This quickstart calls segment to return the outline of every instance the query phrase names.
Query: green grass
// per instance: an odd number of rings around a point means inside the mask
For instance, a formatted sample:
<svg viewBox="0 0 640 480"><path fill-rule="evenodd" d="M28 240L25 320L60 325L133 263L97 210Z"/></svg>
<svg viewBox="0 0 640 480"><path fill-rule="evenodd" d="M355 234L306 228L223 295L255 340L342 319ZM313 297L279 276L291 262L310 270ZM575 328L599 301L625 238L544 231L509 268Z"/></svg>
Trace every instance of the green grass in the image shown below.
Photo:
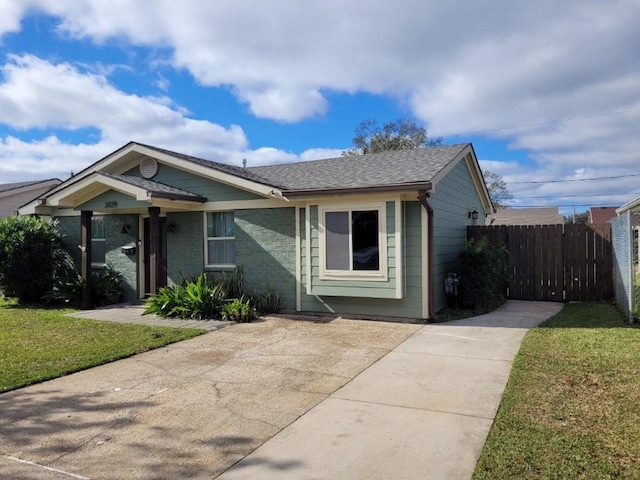
<svg viewBox="0 0 640 480"><path fill-rule="evenodd" d="M156 327L96 321L69 317L65 315L70 310L60 310L16 307L0 300L0 393L61 376L196 336L204 332L200 330Z"/></svg>
<svg viewBox="0 0 640 480"><path fill-rule="evenodd" d="M627 326L624 317L611 305L596 303L567 304L560 313L526 335L516 359L495 421L475 470L473 479L640 479L640 329Z"/></svg>

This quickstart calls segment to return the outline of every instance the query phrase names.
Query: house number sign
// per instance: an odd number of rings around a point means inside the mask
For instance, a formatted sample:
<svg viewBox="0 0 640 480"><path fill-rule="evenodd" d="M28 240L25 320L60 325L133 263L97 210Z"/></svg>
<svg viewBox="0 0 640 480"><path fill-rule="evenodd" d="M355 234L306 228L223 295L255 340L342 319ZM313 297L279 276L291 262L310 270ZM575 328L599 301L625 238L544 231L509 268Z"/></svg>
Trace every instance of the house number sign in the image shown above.
<svg viewBox="0 0 640 480"><path fill-rule="evenodd" d="M118 202L116 201L108 201L104 202L104 208L109 209L117 208L118 204Z"/></svg>

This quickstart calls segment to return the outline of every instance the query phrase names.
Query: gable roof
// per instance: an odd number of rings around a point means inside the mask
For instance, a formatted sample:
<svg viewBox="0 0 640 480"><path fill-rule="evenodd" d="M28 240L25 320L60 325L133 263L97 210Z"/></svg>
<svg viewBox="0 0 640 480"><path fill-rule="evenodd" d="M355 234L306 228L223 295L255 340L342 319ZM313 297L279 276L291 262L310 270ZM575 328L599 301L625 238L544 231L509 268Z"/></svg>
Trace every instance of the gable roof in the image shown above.
<svg viewBox="0 0 640 480"><path fill-rule="evenodd" d="M602 224L607 222L616 216L616 209L619 207L590 207L589 218L589 224Z"/></svg>
<svg viewBox="0 0 640 480"><path fill-rule="evenodd" d="M487 215L486 223L490 225L541 225L564 224L564 218L559 212L558 207L522 208L511 208L499 207L494 214Z"/></svg>
<svg viewBox="0 0 640 480"><path fill-rule="evenodd" d="M24 191L48 186L53 187L61 183L62 183L60 179L55 178L51 179L37 180L32 181L18 182L12 183L0 184L0 194L6 195L10 195L19 191Z"/></svg>
<svg viewBox="0 0 640 480"><path fill-rule="evenodd" d="M100 182L103 186L116 181L120 187L126 184L146 190L148 198L162 194L184 196L183 200L200 202L202 197L189 199L190 192L170 192L171 187L149 180L132 179L122 175L134 163L148 157L207 178L258 194L266 198L279 198L287 200L287 196L324 195L349 192L358 193L377 191L424 190L431 192L451 168L461 161L466 161L478 193L486 210L492 209L488 193L472 145L468 143L455 145L378 153L246 168L233 166L135 142L131 142L82 171L46 194L43 198L52 198L52 203L39 201L39 205L69 205L71 198L80 199L80 192L86 193L91 180Z"/></svg>
<svg viewBox="0 0 640 480"><path fill-rule="evenodd" d="M444 147L432 147L409 150L393 151L353 156L345 156L327 159L249 168L247 170L268 182L281 188L284 193L313 193L339 190L399 187L404 188L413 188L417 185L426 185L432 182L438 173L450 163L457 160L459 156L471 144L458 144Z"/></svg>

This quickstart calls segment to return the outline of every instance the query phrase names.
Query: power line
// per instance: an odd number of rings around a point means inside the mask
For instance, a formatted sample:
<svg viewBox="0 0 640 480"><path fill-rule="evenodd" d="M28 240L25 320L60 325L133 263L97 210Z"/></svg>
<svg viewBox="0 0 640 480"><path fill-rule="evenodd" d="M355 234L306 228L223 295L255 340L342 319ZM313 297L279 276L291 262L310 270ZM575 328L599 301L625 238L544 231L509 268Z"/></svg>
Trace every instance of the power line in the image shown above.
<svg viewBox="0 0 640 480"><path fill-rule="evenodd" d="M626 110L610 112L606 112L598 114L571 117L564 119L552 120L541 122L500 127L492 129L473 131L463 133L447 135L453 137L465 136L472 135L495 132L504 130L508 130L555 124L568 122L578 120L596 118L608 116L618 115L640 111L640 108L635 108Z"/></svg>
<svg viewBox="0 0 640 480"><path fill-rule="evenodd" d="M555 195L549 194L551 195L537 196L517 196L516 199L541 199L562 198L585 197L591 197L614 196L636 195L640 195L640 192L637 193L631 192L627 193L614 193L592 194L585 194L563 195Z"/></svg>
<svg viewBox="0 0 640 480"><path fill-rule="evenodd" d="M578 182L611 179L615 179L640 176L640 174L625 174L627 175L609 176L601 177L597 177L582 179L553 180L537 181L524 181L508 182L504 182L510 185L521 184L538 184L555 183Z"/></svg>

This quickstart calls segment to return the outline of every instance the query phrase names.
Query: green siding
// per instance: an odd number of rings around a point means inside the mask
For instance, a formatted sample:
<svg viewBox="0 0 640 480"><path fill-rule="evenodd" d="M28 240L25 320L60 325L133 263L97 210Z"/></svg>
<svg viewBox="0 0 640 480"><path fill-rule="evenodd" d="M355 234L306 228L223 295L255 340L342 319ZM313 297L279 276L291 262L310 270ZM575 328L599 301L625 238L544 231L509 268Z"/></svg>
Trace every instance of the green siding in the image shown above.
<svg viewBox="0 0 640 480"><path fill-rule="evenodd" d="M128 255L122 252L122 246L129 245L136 245L138 237L138 215L104 215L105 237L105 260L124 276L122 301L134 301L139 299L138 288L137 263L140 249L136 248L136 254ZM129 233L122 233L122 229L123 225L130 225Z"/></svg>
<svg viewBox="0 0 640 480"><path fill-rule="evenodd" d="M268 284L273 284L283 298L282 309L287 310L294 310L296 303L295 256L295 208L287 208L235 210L235 224L236 264L242 267L245 288L249 291L257 290L265 293Z"/></svg>
<svg viewBox="0 0 640 480"><path fill-rule="evenodd" d="M67 251L73 259L75 264L79 266L81 262L81 251L78 246L81 245L81 222L79 214L78 216L68 216L55 218L58 225L58 230L63 236L63 240Z"/></svg>
<svg viewBox="0 0 640 480"><path fill-rule="evenodd" d="M221 201L252 200L264 199L264 197L218 182L204 178L200 176L165 164L159 163L158 173L154 176L152 180L158 182L196 194L203 196L210 202ZM125 175L141 177L138 166L127 171Z"/></svg>
<svg viewBox="0 0 640 480"><path fill-rule="evenodd" d="M396 298L395 257L395 202L386 202L386 231L388 267L388 279L383 281L335 280L326 280L320 279L320 261L318 223L318 206L311 206L311 219L312 287L312 293L317 295L346 296L377 298Z"/></svg>
<svg viewBox="0 0 640 480"><path fill-rule="evenodd" d="M344 296L345 288L337 292L340 296L309 294L307 290L307 248L305 210L300 209L300 217L301 255L300 260L301 276L301 310L306 311L345 314L415 318L422 318L422 278L421 265L422 261L421 218L421 205L417 202L403 202L401 210L402 215L403 267L403 299L375 298L359 296ZM312 237L317 235L317 208L311 207L312 231ZM393 221L387 221L388 232L395 230L395 208L387 206L387 214L393 212ZM395 251L395 236L388 246L391 251ZM398 258L388 264L395 266ZM311 248L317 253L317 245ZM395 273L395 268L390 269Z"/></svg>
<svg viewBox="0 0 640 480"><path fill-rule="evenodd" d="M122 252L121 246L136 244L138 236L138 215L105 215L105 260L124 276L122 301L134 301L139 298L138 290L137 264L140 249L136 249L136 255L127 255ZM81 243L81 230L80 215L71 217L57 217L59 231L64 235L64 241L67 249L79 269L81 261L81 253L78 247ZM129 233L123 235L121 227L126 224L130 226Z"/></svg>
<svg viewBox="0 0 640 480"><path fill-rule="evenodd" d="M175 223L175 231L167 233L167 280L169 285L180 283L183 278L190 278L199 275L204 269L204 216L202 212L181 212L177 213L169 212L167 216L167 224Z"/></svg>
<svg viewBox="0 0 640 480"><path fill-rule="evenodd" d="M150 203L146 201L138 201L131 196L114 190L110 190L95 197L91 200L75 207L75 210L108 211L109 209L104 207L106 202L117 202L117 209L125 209L142 208L147 209L150 205Z"/></svg>
<svg viewBox="0 0 640 480"><path fill-rule="evenodd" d="M444 291L444 282L446 275L450 272L456 272L459 266L459 253L466 248L466 227L472 223L467 214L475 208L479 212L480 222L484 220L484 210L471 175L465 161L461 161L437 184L435 193L430 197L429 202L434 211L434 279L435 311L439 311L446 306L446 297Z"/></svg>

